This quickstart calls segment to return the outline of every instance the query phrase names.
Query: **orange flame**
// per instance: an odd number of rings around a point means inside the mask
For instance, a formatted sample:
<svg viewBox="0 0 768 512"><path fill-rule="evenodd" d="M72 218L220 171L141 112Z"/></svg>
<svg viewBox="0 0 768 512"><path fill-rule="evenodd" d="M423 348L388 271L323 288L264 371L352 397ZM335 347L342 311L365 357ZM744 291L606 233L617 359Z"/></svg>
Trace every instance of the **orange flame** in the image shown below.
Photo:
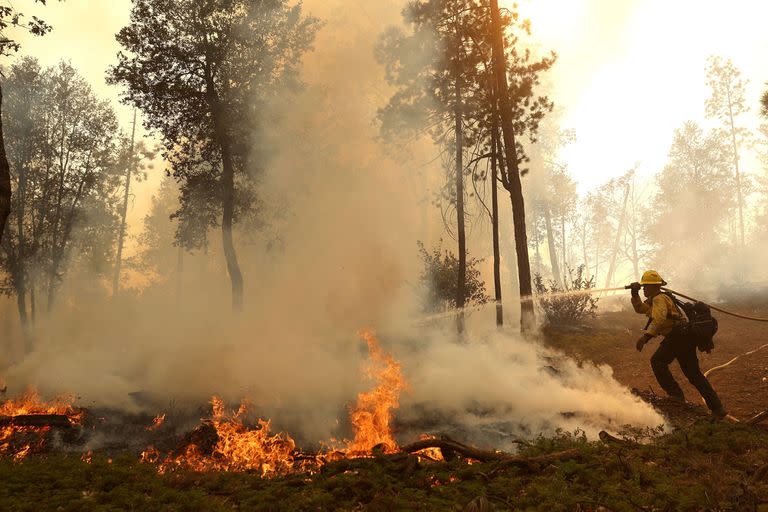
<svg viewBox="0 0 768 512"><path fill-rule="evenodd" d="M214 396L211 402L213 413L211 418L206 422L214 428L217 435L217 440L210 454L205 454L196 444L190 444L182 455L161 460L160 454L153 447L141 454L141 460L145 462L160 462L160 471L164 472L175 467L183 466L196 471L244 471L255 470L260 472L262 476L271 476L285 473L293 467L295 443L291 437L283 433L271 434L269 421L258 419L258 428L250 429L243 422L243 418L247 411L249 405L244 401L236 413L230 415L225 411L223 400Z"/></svg>
<svg viewBox="0 0 768 512"><path fill-rule="evenodd" d="M152 446L141 454L141 461L158 465L158 470L162 473L177 467L184 467L197 471L239 471L258 470L264 477L305 470L311 471L324 464L338 459L370 456L375 448L387 453L398 452L398 446L393 436L391 425L393 411L399 407L400 393L408 387L402 375L400 363L382 350L374 334L366 329L358 333L368 345L370 361L364 373L376 382L375 389L358 394L356 404L350 411L350 418L355 435L353 440L346 442L346 447L341 449L331 449L317 455L297 457L295 442L290 436L284 433L271 434L269 421L260 419L256 428L248 428L243 422L248 404L243 402L238 411L232 414L226 414L222 399L217 397L212 398L212 417L203 422L215 429L216 437L215 447L207 453L197 444L189 444L181 455L164 456ZM158 417L150 430L158 423ZM438 454L433 454L433 458L437 460Z"/></svg>
<svg viewBox="0 0 768 512"><path fill-rule="evenodd" d="M420 460L424 460L434 462L445 461L442 451L438 448L426 448L413 453L418 456ZM423 434L419 436L419 440L426 440L435 439L435 436L431 435Z"/></svg>
<svg viewBox="0 0 768 512"><path fill-rule="evenodd" d="M153 424L149 426L145 429L148 431L155 431L159 429L164 423L165 422L166 414L158 414L153 420Z"/></svg>
<svg viewBox="0 0 768 512"><path fill-rule="evenodd" d="M347 452L348 456L358 456L370 454L375 447L381 447L385 453L393 453L398 451L398 446L393 436L391 428L392 412L399 407L399 398L401 391L407 389L407 383L402 375L400 363L382 350L373 332L368 330L361 330L358 334L367 343L371 360L365 371L366 375L377 382L377 386L372 390L358 394L357 402L350 412L350 418L355 434L354 440L348 443Z"/></svg>
<svg viewBox="0 0 768 512"><path fill-rule="evenodd" d="M48 402L43 402L36 390L30 389L18 398L4 401L0 405L0 416L11 419L16 416L27 415L62 415L67 416L72 424L79 424L82 420L84 412L73 407L74 396L59 396ZM10 423L0 427L0 455L12 455L15 460L21 460L31 452L41 450L45 444L45 433L49 431L50 427L17 426ZM25 435L22 443L14 442L16 435Z"/></svg>

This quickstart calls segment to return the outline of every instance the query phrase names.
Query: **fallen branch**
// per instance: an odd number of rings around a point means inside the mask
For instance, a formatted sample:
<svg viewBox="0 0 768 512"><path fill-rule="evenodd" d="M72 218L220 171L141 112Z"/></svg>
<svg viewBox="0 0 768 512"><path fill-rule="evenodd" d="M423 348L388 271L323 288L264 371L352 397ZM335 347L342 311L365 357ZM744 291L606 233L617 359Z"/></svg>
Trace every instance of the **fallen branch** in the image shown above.
<svg viewBox="0 0 768 512"><path fill-rule="evenodd" d="M747 421L747 423L751 425L755 425L767 419L768 419L768 410L766 410L756 415Z"/></svg>
<svg viewBox="0 0 768 512"><path fill-rule="evenodd" d="M576 458L580 456L580 451L576 449L567 450L553 453L530 457L521 457L508 454L501 452L483 450L463 444L448 438L440 439L429 439L417 441L401 448L401 452L411 453L430 448L437 448L444 452L450 452L457 453L466 458L474 459L482 462L499 461L507 463L511 465L530 466L534 464L545 463L550 463L556 461Z"/></svg>
<svg viewBox="0 0 768 512"><path fill-rule="evenodd" d="M610 444L624 446L628 446L638 444L634 442L629 440L619 438L612 435L605 431L600 431L598 435L601 441L606 444Z"/></svg>

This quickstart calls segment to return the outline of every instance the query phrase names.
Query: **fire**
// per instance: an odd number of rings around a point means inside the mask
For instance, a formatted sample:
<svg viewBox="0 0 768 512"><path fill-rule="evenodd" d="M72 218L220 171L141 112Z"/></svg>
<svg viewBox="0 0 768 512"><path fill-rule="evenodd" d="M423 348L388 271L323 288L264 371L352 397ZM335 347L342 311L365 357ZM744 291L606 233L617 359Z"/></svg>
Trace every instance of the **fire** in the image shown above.
<svg viewBox="0 0 768 512"><path fill-rule="evenodd" d="M153 420L153 424L147 427L147 431L155 431L159 429L164 423L165 422L166 414L158 414Z"/></svg>
<svg viewBox="0 0 768 512"><path fill-rule="evenodd" d="M407 389L407 384L402 375L400 363L382 350L373 332L366 330L362 330L358 333L368 346L371 361L365 370L366 375L378 383L373 390L358 394L357 402L350 412L350 418L355 434L354 440L349 443L346 451L349 456L369 455L376 446L381 447L385 453L393 453L398 451L398 446L393 437L391 426L393 411L399 407L399 398L401 391Z"/></svg>
<svg viewBox="0 0 768 512"><path fill-rule="evenodd" d="M271 476L288 472L294 465L294 457L295 443L291 437L283 433L271 434L270 421L259 419L257 428L250 428L244 424L243 419L248 409L248 403L244 401L235 413L227 413L222 398L214 397L211 402L213 415L203 424L213 429L215 442L210 450L193 443L188 444L183 454L163 459L157 450L151 448L142 454L142 461L160 464L160 471L164 472L177 467L184 467L196 471L257 471L263 476Z"/></svg>
<svg viewBox="0 0 768 512"><path fill-rule="evenodd" d="M401 364L382 350L372 331L362 330L359 334L369 347L370 361L364 373L377 383L373 390L359 394L355 404L350 411L350 420L355 434L353 440L347 441L344 448L336 449L330 448L316 455L299 454L293 439L286 433L271 433L271 421L259 419L256 428L250 428L243 422L249 406L244 401L236 412L226 413L222 398L214 397L211 402L213 415L205 421L180 454L165 456L152 446L141 454L141 461L158 465L160 473L180 467L202 472L213 471L257 471L265 477L300 471L311 471L324 464L341 459L370 456L375 449L392 454L399 450L393 435L391 425L394 410L398 409L400 393L408 387L401 371ZM160 414L147 430L153 430L159 427L166 416ZM439 452L422 454L427 458L438 460Z"/></svg>
<svg viewBox="0 0 768 512"><path fill-rule="evenodd" d="M73 426L79 424L83 417L84 412L73 407L74 398L70 396L64 396L58 397L49 402L44 402L35 390L31 389L18 398L4 401L0 405L0 455L12 455L15 460L21 460L30 453L42 450L45 445L47 434L51 429L51 425L24 425L21 419L31 420L38 416L65 416L68 420L68 424Z"/></svg>
<svg viewBox="0 0 768 512"><path fill-rule="evenodd" d="M434 462L445 461L442 451L438 448L426 448L413 453L418 456L420 460L424 459L428 461ZM435 436L423 434L419 438L420 440L424 440L435 439Z"/></svg>

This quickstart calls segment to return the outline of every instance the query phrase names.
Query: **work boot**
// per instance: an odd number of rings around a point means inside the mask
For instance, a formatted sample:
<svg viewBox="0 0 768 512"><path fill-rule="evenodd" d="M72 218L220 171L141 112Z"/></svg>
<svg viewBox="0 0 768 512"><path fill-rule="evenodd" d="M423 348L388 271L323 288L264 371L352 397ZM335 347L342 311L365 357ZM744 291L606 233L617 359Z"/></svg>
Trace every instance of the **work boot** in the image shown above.
<svg viewBox="0 0 768 512"><path fill-rule="evenodd" d="M727 412L723 407L720 407L710 411L710 413L713 419L721 420L727 417L728 413Z"/></svg>

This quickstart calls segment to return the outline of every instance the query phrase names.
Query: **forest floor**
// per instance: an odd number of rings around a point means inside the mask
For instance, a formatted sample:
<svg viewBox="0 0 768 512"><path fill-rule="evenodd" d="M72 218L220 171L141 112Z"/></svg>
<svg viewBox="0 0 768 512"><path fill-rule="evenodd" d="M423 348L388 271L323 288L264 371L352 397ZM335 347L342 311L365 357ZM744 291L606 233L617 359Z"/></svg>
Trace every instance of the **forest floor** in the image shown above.
<svg viewBox="0 0 768 512"><path fill-rule="evenodd" d="M658 345L657 340L652 340L641 353L636 352L635 343L645 322L645 317L630 311L623 311L602 313L594 320L589 322L582 329L563 331L545 328L544 335L545 343L561 350L577 359L608 365L612 368L616 379L627 387L663 395L650 367L650 358ZM727 367L713 372L710 381L730 414L743 420L768 409L768 347L751 355L742 357ZM714 312L720 327L715 339L715 349L709 354L698 352L702 372L728 362L733 358L768 343L768 323L751 322ZM700 396L684 377L677 363L673 362L670 366L672 373L680 384L689 402L702 403ZM727 310L764 318L768 317L768 304L759 306L736 303L722 306Z"/></svg>
<svg viewBox="0 0 768 512"><path fill-rule="evenodd" d="M155 466L138 462L135 454L95 453L88 464L77 454L55 453L30 457L19 463L0 458L0 511L83 511L96 510L187 511L404 510L477 511L506 510L586 511L768 510L768 429L733 421L719 421L709 418L696 393L680 374L679 368L672 369L685 391L689 404L677 404L662 397L649 366L653 344L639 354L633 346L644 319L630 311L604 313L583 329L563 331L544 330L544 341L581 360L610 365L617 380L632 389L669 417L674 429L670 432L626 432L619 438L591 441L579 434L566 433L533 441L521 449L520 456L532 456L574 449L576 454L561 461L518 466L499 462L471 463L460 459L447 462L400 460L382 457L332 463L314 474L304 473L264 479L253 473L197 473L182 469L159 475ZM768 407L768 348L713 374L711 381L731 414L742 421ZM713 354L699 354L703 370L707 369L768 342L768 326L719 316L721 327ZM768 317L768 306L756 309L734 304L733 310Z"/></svg>

